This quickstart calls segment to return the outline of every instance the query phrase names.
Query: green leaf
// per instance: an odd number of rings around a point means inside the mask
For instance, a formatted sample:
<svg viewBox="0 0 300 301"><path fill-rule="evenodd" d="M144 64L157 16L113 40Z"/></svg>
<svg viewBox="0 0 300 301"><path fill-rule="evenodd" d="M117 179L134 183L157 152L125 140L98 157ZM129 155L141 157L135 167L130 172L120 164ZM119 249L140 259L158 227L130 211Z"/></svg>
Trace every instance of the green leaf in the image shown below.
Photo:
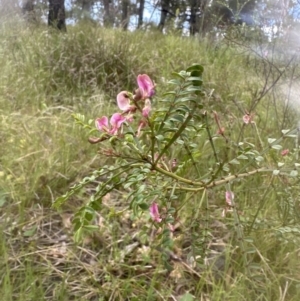
<svg viewBox="0 0 300 301"><path fill-rule="evenodd" d="M277 139L272 138L268 138L268 143L271 144L277 140Z"/></svg>
<svg viewBox="0 0 300 301"><path fill-rule="evenodd" d="M174 91L169 91L165 93L164 92L163 96L171 95L175 95L178 93Z"/></svg>
<svg viewBox="0 0 300 301"><path fill-rule="evenodd" d="M29 229L23 232L23 236L28 237L32 237L36 232L37 226L34 226Z"/></svg>
<svg viewBox="0 0 300 301"><path fill-rule="evenodd" d="M83 228L81 227L80 226L76 232L75 232L74 236L74 240L77 244L78 243L81 241L83 234Z"/></svg>
<svg viewBox="0 0 300 301"><path fill-rule="evenodd" d="M95 212L93 208L87 206L87 207L84 208L84 215L86 220L88 221L92 221L95 215Z"/></svg>
<svg viewBox="0 0 300 301"><path fill-rule="evenodd" d="M188 81L202 81L202 78L197 76L191 76L186 79Z"/></svg>
<svg viewBox="0 0 300 301"><path fill-rule="evenodd" d="M97 225L84 225L83 228L85 230L91 231L95 231L99 230L99 226Z"/></svg>
<svg viewBox="0 0 300 301"><path fill-rule="evenodd" d="M180 79L184 80L185 78L182 74L175 72L173 72L170 74L174 77L178 77Z"/></svg>
<svg viewBox="0 0 300 301"><path fill-rule="evenodd" d="M254 263L250 263L249 268L252 269L262 270L262 265L260 264Z"/></svg>
<svg viewBox="0 0 300 301"><path fill-rule="evenodd" d="M191 86L187 88L186 91L190 92L191 94L191 92L202 91L202 87L198 86Z"/></svg>
<svg viewBox="0 0 300 301"><path fill-rule="evenodd" d="M236 159L234 159L230 161L229 164L238 165L241 163Z"/></svg>
<svg viewBox="0 0 300 301"><path fill-rule="evenodd" d="M186 71L186 72L190 72L192 75L193 76L201 76L204 70L203 66L199 64L193 64L193 65L187 68Z"/></svg>
<svg viewBox="0 0 300 301"><path fill-rule="evenodd" d="M230 169L228 165L229 164L224 164L223 169L222 167L223 171L228 172L230 171Z"/></svg>
<svg viewBox="0 0 300 301"><path fill-rule="evenodd" d="M135 193L139 194L143 192L145 190L146 186L145 184L141 184L143 185L139 185L141 186L139 187L137 192Z"/></svg>
<svg viewBox="0 0 300 301"><path fill-rule="evenodd" d="M1 194L0 197L0 207L4 206L4 205L6 202L6 198L4 194Z"/></svg>
<svg viewBox="0 0 300 301"><path fill-rule="evenodd" d="M186 116L179 114L173 116L168 120L173 121L183 122L184 121L184 117Z"/></svg>
<svg viewBox="0 0 300 301"><path fill-rule="evenodd" d="M289 135L285 135L286 138L296 138L298 136L296 135L291 134Z"/></svg>
<svg viewBox="0 0 300 301"><path fill-rule="evenodd" d="M162 141L166 138L162 135L158 135L154 137L157 139L155 140Z"/></svg>
<svg viewBox="0 0 300 301"><path fill-rule="evenodd" d="M147 211L149 209L149 205L148 204L143 202L144 203L138 203L138 205L143 211Z"/></svg>
<svg viewBox="0 0 300 301"><path fill-rule="evenodd" d="M296 177L298 175L298 171L296 170L292 170L290 173L291 178L292 177Z"/></svg>
<svg viewBox="0 0 300 301"><path fill-rule="evenodd" d="M279 150L283 149L282 148L282 146L280 145L272 145L272 149Z"/></svg>
<svg viewBox="0 0 300 301"><path fill-rule="evenodd" d="M254 159L258 162L260 162L264 161L264 158L262 156L258 156Z"/></svg>
<svg viewBox="0 0 300 301"><path fill-rule="evenodd" d="M181 102L179 103L190 101L197 101L198 99L198 97L192 96L187 96L185 97L181 97L176 100L176 102Z"/></svg>
<svg viewBox="0 0 300 301"><path fill-rule="evenodd" d="M174 222L174 218L170 216L166 218L165 221L167 223L173 224Z"/></svg>
<svg viewBox="0 0 300 301"><path fill-rule="evenodd" d="M181 82L180 81L176 79L171 79L173 80L168 81L168 84L174 84L172 85L180 86L181 84Z"/></svg>
<svg viewBox="0 0 300 301"><path fill-rule="evenodd" d="M282 132L284 135L288 133L289 132L291 131L288 129L286 130L282 130Z"/></svg>

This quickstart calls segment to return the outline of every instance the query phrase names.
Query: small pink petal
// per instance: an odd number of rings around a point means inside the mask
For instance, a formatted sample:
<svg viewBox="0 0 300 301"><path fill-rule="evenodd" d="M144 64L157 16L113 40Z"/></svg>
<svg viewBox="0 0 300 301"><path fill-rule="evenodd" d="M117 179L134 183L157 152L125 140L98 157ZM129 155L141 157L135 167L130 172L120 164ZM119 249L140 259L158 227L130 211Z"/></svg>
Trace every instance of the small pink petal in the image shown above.
<svg viewBox="0 0 300 301"><path fill-rule="evenodd" d="M225 131L225 129L226 128L222 127L218 129L217 134L224 135Z"/></svg>
<svg viewBox="0 0 300 301"><path fill-rule="evenodd" d="M250 115L248 114L247 114L243 116L243 121L245 124L249 124L249 123L251 119Z"/></svg>
<svg viewBox="0 0 300 301"><path fill-rule="evenodd" d="M225 209L223 209L221 215L222 218L225 218L227 210Z"/></svg>
<svg viewBox="0 0 300 301"><path fill-rule="evenodd" d="M168 227L171 232L174 232L175 230L175 229L174 225L173 225L169 223L168 222Z"/></svg>
<svg viewBox="0 0 300 301"><path fill-rule="evenodd" d="M138 85L141 93L142 95L142 99L145 99L153 96L155 92L154 87L155 89L155 87L152 81L148 75L144 74L140 75L138 75L137 80Z"/></svg>
<svg viewBox="0 0 300 301"><path fill-rule="evenodd" d="M127 120L126 119L122 114L118 113L114 113L111 118L110 120L110 124L114 127L120 128L122 124L123 123Z"/></svg>
<svg viewBox="0 0 300 301"><path fill-rule="evenodd" d="M151 110L151 101L148 99L145 100L145 105L143 109L142 110L142 115L145 117L149 117L149 114Z"/></svg>
<svg viewBox="0 0 300 301"><path fill-rule="evenodd" d="M160 217L160 216L157 203L155 202L153 202L150 207L149 210L151 218L156 222L160 222L163 220Z"/></svg>
<svg viewBox="0 0 300 301"><path fill-rule="evenodd" d="M178 163L176 158L174 158L171 163L172 170L173 170L177 167Z"/></svg>
<svg viewBox="0 0 300 301"><path fill-rule="evenodd" d="M117 96L117 103L120 110L124 111L128 111L133 107L130 104L130 100L127 91L121 91Z"/></svg>
<svg viewBox="0 0 300 301"><path fill-rule="evenodd" d="M110 121L110 123L112 127L110 131L111 134L116 135L118 131L122 125L126 120L126 118L119 113L114 113L111 118Z"/></svg>
<svg viewBox="0 0 300 301"><path fill-rule="evenodd" d="M128 114L126 117L126 121L129 122L133 122L134 118L133 120L133 114Z"/></svg>
<svg viewBox="0 0 300 301"><path fill-rule="evenodd" d="M282 156L285 156L289 154L289 149L284 149L286 150L282 150L281 153Z"/></svg>
<svg viewBox="0 0 300 301"><path fill-rule="evenodd" d="M96 119L95 124L96 128L100 131L103 131L108 132L109 130L108 117L104 116L100 118L98 118Z"/></svg>
<svg viewBox="0 0 300 301"><path fill-rule="evenodd" d="M139 137L141 133L141 130L145 127L147 126L147 121L143 120L142 119L139 123L139 125L137 131L137 137Z"/></svg>
<svg viewBox="0 0 300 301"><path fill-rule="evenodd" d="M226 203L230 206L232 206L232 202L234 198L234 193L230 191L226 191L225 195L226 201Z"/></svg>
<svg viewBox="0 0 300 301"><path fill-rule="evenodd" d="M243 122L246 124L250 124L254 123L254 114L250 114L248 113L244 115L243 118Z"/></svg>

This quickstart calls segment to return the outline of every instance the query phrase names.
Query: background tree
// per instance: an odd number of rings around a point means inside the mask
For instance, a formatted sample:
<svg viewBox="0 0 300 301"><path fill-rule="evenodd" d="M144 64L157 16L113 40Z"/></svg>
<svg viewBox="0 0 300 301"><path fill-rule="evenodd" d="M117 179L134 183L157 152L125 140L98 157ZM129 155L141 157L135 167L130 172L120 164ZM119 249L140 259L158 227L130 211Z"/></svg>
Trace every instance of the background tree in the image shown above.
<svg viewBox="0 0 300 301"><path fill-rule="evenodd" d="M138 16L138 28L140 28L141 27L143 23L144 9L145 4L145 0L141 0L139 1Z"/></svg>
<svg viewBox="0 0 300 301"><path fill-rule="evenodd" d="M22 4L22 12L24 15L26 20L30 22L35 22L37 21L34 9L34 0L25 0Z"/></svg>
<svg viewBox="0 0 300 301"><path fill-rule="evenodd" d="M127 30L129 22L130 14L130 1L128 0L122 0L122 12L121 25L124 30Z"/></svg>
<svg viewBox="0 0 300 301"><path fill-rule="evenodd" d="M49 0L49 6L48 21L48 25L58 29L62 31L66 31L66 25L65 18L66 20L65 11L64 0Z"/></svg>
<svg viewBox="0 0 300 301"><path fill-rule="evenodd" d="M111 7L113 4L113 0L103 0L104 11L103 22L103 23L105 27L113 27L114 23L114 17L112 13L110 12L112 11Z"/></svg>
<svg viewBox="0 0 300 301"><path fill-rule="evenodd" d="M166 23L167 18L169 11L170 4L171 0L161 0L161 12L160 19L158 27L162 32L164 28Z"/></svg>
<svg viewBox="0 0 300 301"><path fill-rule="evenodd" d="M82 18L86 20L90 20L91 18L91 11L93 4L94 6L95 1L93 0L81 0L81 8L82 10L81 14Z"/></svg>
<svg viewBox="0 0 300 301"><path fill-rule="evenodd" d="M131 1L129 0L68 0L67 16L65 17L64 6L64 1L60 0L0 0L0 9L2 14L9 14L17 9L21 10L28 16L33 15L36 20L42 22L43 11L48 10L47 3L49 2L49 16L48 24L65 31L65 18L71 19L73 24L83 19L88 19L107 27L121 27L127 31L130 21L136 20L136 28L141 28L144 22L144 15L146 11L150 13L156 10L156 14L152 14L152 18L151 22L162 31L168 32L169 27L180 31L184 34L194 35L198 34L201 36L210 35L215 36L226 31L229 26L234 25L245 24L249 26L254 26L266 33L265 28L273 27L274 31L274 36L285 34L288 30L295 25L294 19L297 17L297 7L300 8L296 1L290 0L161 0L157 2L153 2L142 0Z"/></svg>

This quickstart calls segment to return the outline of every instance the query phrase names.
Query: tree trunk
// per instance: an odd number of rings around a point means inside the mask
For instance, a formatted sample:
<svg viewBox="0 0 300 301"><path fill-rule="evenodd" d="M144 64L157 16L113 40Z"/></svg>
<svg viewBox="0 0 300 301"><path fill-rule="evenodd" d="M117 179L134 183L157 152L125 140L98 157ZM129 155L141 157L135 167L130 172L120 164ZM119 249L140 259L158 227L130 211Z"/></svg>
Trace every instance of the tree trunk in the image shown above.
<svg viewBox="0 0 300 301"><path fill-rule="evenodd" d="M90 16L91 9L94 3L93 1L89 0L82 0L82 12L81 17L85 20L90 20L91 18L91 14Z"/></svg>
<svg viewBox="0 0 300 301"><path fill-rule="evenodd" d="M158 27L161 30L159 31L163 31L166 21L169 10L170 2L170 0L162 0L161 5L161 14L160 21Z"/></svg>
<svg viewBox="0 0 300 301"><path fill-rule="evenodd" d="M204 36L206 33L206 26L205 26L207 22L207 14L206 9L207 11L208 0L201 0L200 9L200 18L199 31L202 36Z"/></svg>
<svg viewBox="0 0 300 301"><path fill-rule="evenodd" d="M138 17L138 28L140 28L143 24L143 20L145 0L140 0L139 2Z"/></svg>
<svg viewBox="0 0 300 301"><path fill-rule="evenodd" d="M190 3L191 10L190 15L190 35L192 36L199 32L199 20L196 19L199 19L198 15L201 5L200 1L198 0L191 0Z"/></svg>
<svg viewBox="0 0 300 301"><path fill-rule="evenodd" d="M129 7L130 1L128 0L122 0L122 18L121 23L123 30L127 30L129 22Z"/></svg>
<svg viewBox="0 0 300 301"><path fill-rule="evenodd" d="M34 10L34 0L24 0L22 4L22 12L26 20L30 22L37 22Z"/></svg>
<svg viewBox="0 0 300 301"><path fill-rule="evenodd" d="M105 27L112 27L114 24L114 18L111 14L110 6L111 0L103 0L104 12L104 17L103 22Z"/></svg>
<svg viewBox="0 0 300 301"><path fill-rule="evenodd" d="M34 8L34 0L25 0L24 2L23 0L22 9L23 13L26 14L24 13L29 13L33 12Z"/></svg>
<svg viewBox="0 0 300 301"><path fill-rule="evenodd" d="M48 21L48 25L53 27L57 29L62 31L66 31L65 14L64 0L49 0L49 8Z"/></svg>

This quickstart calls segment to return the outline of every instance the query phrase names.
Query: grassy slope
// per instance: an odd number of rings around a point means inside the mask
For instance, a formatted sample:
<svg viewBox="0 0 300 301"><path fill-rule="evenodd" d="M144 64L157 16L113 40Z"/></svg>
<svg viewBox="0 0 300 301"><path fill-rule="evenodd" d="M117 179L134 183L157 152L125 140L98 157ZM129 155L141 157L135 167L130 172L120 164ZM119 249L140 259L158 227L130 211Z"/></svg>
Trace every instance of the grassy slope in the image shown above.
<svg viewBox="0 0 300 301"><path fill-rule="evenodd" d="M234 267L224 284L190 271L178 262L174 264L174 270L170 275L162 269L158 254L145 247L139 249L139 261L122 260L122 250L131 243L131 236L139 230L139 225L129 225L129 219L114 221L99 216L102 231L98 236L88 237L83 245L77 246L72 243L70 220L74 208L84 200L84 195L76 196L63 212L57 213L49 209L51 202L71 185L104 161L96 156L96 148L88 144L86 133L76 126L71 117L72 113L79 112L93 119L113 110L115 95L122 89L134 89L136 74L147 73L158 83L158 93L163 92L162 83L169 78L172 71L178 71L194 63L201 63L205 69L205 84L208 90L214 89L213 97L207 102L208 108L218 111L222 122L226 129L234 128L230 133L232 139L237 139L241 132L241 117L250 106L264 84L264 64L253 56L220 42L211 44L173 36L166 37L155 33L127 33L81 26L70 29L67 35L57 35L44 29L33 29L2 24L0 31L1 44L0 49L0 127L1 131L0 144L0 270L1 300L174 300L185 292L191 291L198 300L262 300L299 300L299 271L296 238L288 233L288 239L277 239L272 231L255 232L255 247L260 251L257 260L262 267L254 278L247 278L240 273L238 266ZM298 194L284 189L284 183L274 183L257 176L239 187L240 197L247 206L265 200L262 196L268 185L279 186L265 196L267 209L260 218L262 223L279 225L282 217L275 216L270 219L277 199ZM256 110L256 117L263 134L263 142L269 136L273 137L280 134L281 129L294 123L291 115L283 115L283 104L276 99L281 96L274 91L260 101ZM213 215L219 216L224 199L217 191L212 197L221 199L216 203L219 209ZM251 129L245 129L244 136L250 136L249 142L258 143L257 138ZM108 206L118 204L115 194L106 200ZM210 154L203 156L202 166L206 169ZM183 232L190 232L187 222Z"/></svg>

